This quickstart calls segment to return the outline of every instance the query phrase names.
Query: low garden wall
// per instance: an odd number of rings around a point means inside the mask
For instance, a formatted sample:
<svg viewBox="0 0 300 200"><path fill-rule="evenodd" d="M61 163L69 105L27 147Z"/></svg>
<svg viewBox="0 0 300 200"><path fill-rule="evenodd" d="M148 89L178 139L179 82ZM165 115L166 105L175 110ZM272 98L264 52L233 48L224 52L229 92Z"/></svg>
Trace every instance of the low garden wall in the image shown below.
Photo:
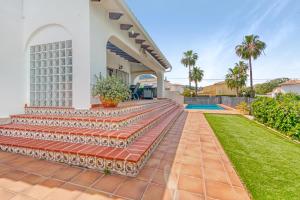
<svg viewBox="0 0 300 200"><path fill-rule="evenodd" d="M254 98L244 97L235 97L221 96L221 104L223 104L234 108L242 102L246 102L249 106L250 105L252 101L253 103Z"/></svg>
<svg viewBox="0 0 300 200"><path fill-rule="evenodd" d="M184 103L187 104L223 104L234 108L235 107L242 102L246 102L249 106L253 100L253 98L245 97L237 97L219 96L200 96L198 97L184 97Z"/></svg>
<svg viewBox="0 0 300 200"><path fill-rule="evenodd" d="M217 96L212 97L206 96L203 96L199 97L184 97L184 103L187 104L220 104L221 100L221 98Z"/></svg>

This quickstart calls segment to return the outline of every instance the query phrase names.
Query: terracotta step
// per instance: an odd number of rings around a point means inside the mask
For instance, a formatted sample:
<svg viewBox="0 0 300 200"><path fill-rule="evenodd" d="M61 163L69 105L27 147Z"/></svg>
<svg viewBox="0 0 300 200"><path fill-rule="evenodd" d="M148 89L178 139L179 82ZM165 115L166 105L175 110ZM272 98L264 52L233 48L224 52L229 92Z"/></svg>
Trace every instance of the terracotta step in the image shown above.
<svg viewBox="0 0 300 200"><path fill-rule="evenodd" d="M156 110L151 114L150 114L127 127L124 127L119 130L112 130L112 131L97 129L70 127L41 126L34 125L20 124L12 124L4 125L0 126L0 135L6 136L21 137L37 139L59 141L70 142L75 143L90 144L106 146L119 147L126 147L134 141L137 137L141 135L147 130L157 124L162 119L175 110L179 106L175 105L165 107L160 107L160 110Z"/></svg>
<svg viewBox="0 0 300 200"><path fill-rule="evenodd" d="M146 162L167 131L180 114L184 110L180 107L166 117L156 126L148 131L131 144L128 148L124 148L106 147L102 146L55 141L37 140L38 139L21 138L5 136L0 136L0 149L3 151L13 152L35 157L41 159L43 159L91 168L103 171L103 170L107 169L115 173L130 176L136 176L141 168Z"/></svg>
<svg viewBox="0 0 300 200"><path fill-rule="evenodd" d="M123 115L128 113L137 111L148 108L155 105L163 103L170 102L170 100L147 100L143 101L134 101L123 103L122 103L116 108L102 108L80 109L69 108L55 107L25 107L25 114L34 115L52 115L71 116L92 117L104 117L104 116L108 117Z"/></svg>
<svg viewBox="0 0 300 200"><path fill-rule="evenodd" d="M19 124L29 124L33 125L52 126L76 127L81 128L90 128L110 130L116 130L128 125L133 122L137 120L150 113L168 106L174 105L173 101L165 103L159 104L143 110L130 113L121 116L111 117L85 117L73 116L51 115L28 115L30 114L12 115L11 117L12 123Z"/></svg>

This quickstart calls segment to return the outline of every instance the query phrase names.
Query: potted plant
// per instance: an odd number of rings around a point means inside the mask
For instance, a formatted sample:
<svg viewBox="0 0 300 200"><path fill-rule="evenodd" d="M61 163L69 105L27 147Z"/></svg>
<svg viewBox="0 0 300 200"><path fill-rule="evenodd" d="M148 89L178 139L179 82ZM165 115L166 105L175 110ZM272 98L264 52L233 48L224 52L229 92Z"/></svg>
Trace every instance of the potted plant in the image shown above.
<svg viewBox="0 0 300 200"><path fill-rule="evenodd" d="M93 88L92 93L93 91L93 96L99 96L101 102L104 107L115 107L119 104L118 103L129 98L130 96L130 91L128 87L120 80L116 77L115 76L111 76L106 78L102 78L100 74L100 76L96 76L96 82Z"/></svg>

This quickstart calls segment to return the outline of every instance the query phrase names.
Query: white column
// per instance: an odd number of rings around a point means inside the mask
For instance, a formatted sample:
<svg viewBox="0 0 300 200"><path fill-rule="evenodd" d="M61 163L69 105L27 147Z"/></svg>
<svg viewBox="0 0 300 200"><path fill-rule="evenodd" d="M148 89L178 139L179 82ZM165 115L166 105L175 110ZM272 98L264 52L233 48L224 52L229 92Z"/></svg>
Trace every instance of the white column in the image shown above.
<svg viewBox="0 0 300 200"><path fill-rule="evenodd" d="M162 72L158 72L156 73L157 79L157 97L160 98L164 98L165 87L164 86L164 73Z"/></svg>

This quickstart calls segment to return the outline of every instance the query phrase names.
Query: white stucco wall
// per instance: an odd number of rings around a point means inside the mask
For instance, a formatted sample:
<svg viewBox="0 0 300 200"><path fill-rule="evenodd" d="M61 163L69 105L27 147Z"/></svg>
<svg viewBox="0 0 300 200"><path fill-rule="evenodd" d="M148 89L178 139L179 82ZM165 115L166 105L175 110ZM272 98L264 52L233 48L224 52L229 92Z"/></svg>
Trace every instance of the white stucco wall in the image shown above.
<svg viewBox="0 0 300 200"><path fill-rule="evenodd" d="M0 0L0 44L4 47L0 51L1 55L0 64L0 90L2 94L0 108L0 116L8 116L9 114L22 113L24 105L30 103L30 77L29 48L31 45L56 42L63 40L72 40L73 48L73 107L78 108L89 108L91 101L91 86L93 83L95 74L99 74L106 75L106 68L109 64L113 67L119 66L114 62L120 62L124 67L124 71L130 72L130 64L126 61L114 56L107 60L106 46L108 40L124 50L134 57L139 59L145 65L157 72L163 70L157 63L142 55L140 51L140 45L136 44L134 40L128 37L128 31L124 31L120 30L120 22L111 20L108 17L109 10L104 9L112 4L116 7L116 2L109 0L102 0L101 3L87 0Z"/></svg>
<svg viewBox="0 0 300 200"><path fill-rule="evenodd" d="M89 22L90 18L89 13L89 1L85 0L50 0L24 0L24 48L26 52L31 44L41 41L50 42L55 42L64 38L71 39L73 44L73 107L78 108L88 108L90 105L90 44L90 26ZM29 89L27 86L27 102L29 102ZM29 77L29 72L27 72L27 80ZM28 64L25 69L29 70Z"/></svg>
<svg viewBox="0 0 300 200"><path fill-rule="evenodd" d="M0 103L0 117L6 117L14 113L22 113L24 106L26 102L26 92L25 88L26 82L24 75L25 69L23 66L22 36L22 0L0 0L0 45L1 43L0 54L1 57L0 62L0 90L1 94Z"/></svg>
<svg viewBox="0 0 300 200"><path fill-rule="evenodd" d="M121 65L123 66L122 71L126 72L130 74L130 66L131 68L130 62L129 62L123 58L117 55L116 54L109 51L107 51L107 67L109 67L115 69L119 69L120 64ZM129 79L130 81L130 76Z"/></svg>
<svg viewBox="0 0 300 200"><path fill-rule="evenodd" d="M279 87L274 89L272 92L271 96L273 97L277 97L275 96L280 93L286 94L284 93L293 93L300 94L300 84L296 84L294 85L283 85Z"/></svg>
<svg viewBox="0 0 300 200"><path fill-rule="evenodd" d="M296 85L287 85L281 86L282 92L285 93L295 93L300 94L300 84Z"/></svg>
<svg viewBox="0 0 300 200"><path fill-rule="evenodd" d="M95 79L94 77L95 75L99 75L100 72L102 76L106 76L107 55L106 54L106 45L109 38L109 33L107 30L107 26L105 23L106 13L105 11L99 3L95 2L90 2L90 65L91 69L90 74L91 80L91 84L93 84Z"/></svg>

